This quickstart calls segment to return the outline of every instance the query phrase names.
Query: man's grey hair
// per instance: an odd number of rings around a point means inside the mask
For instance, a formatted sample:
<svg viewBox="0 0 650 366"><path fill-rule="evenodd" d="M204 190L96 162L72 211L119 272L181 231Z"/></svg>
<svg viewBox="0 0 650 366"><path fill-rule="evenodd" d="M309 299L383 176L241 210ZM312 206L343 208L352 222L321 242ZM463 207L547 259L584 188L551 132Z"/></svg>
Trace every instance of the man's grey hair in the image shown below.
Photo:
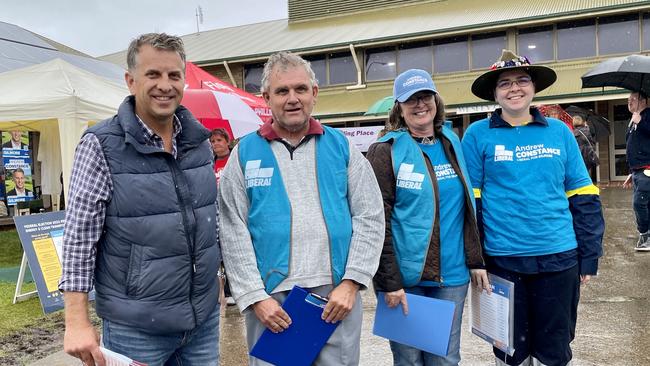
<svg viewBox="0 0 650 366"><path fill-rule="evenodd" d="M315 74L311 67L310 63L298 55L291 53L292 52L281 51L270 56L264 67L261 83L261 92L267 92L269 86L271 73L275 67L279 67L281 71L285 71L290 67L303 67L309 77L310 81L312 87L319 84Z"/></svg>
<svg viewBox="0 0 650 366"><path fill-rule="evenodd" d="M149 45L156 49L160 50L175 51L180 57L183 64L183 71L185 68L186 56L182 39L179 37L170 35L163 33L147 33L141 35L130 43L127 53L127 64L129 72L131 72L135 69L137 61L136 58L140 50L143 45Z"/></svg>

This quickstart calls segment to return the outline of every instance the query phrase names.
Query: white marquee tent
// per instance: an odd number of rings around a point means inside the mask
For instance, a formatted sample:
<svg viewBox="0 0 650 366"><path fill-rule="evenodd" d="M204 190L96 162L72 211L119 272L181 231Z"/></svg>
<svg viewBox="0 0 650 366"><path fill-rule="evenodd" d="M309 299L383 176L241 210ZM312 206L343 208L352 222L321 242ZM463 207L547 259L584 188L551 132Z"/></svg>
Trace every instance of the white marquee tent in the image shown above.
<svg viewBox="0 0 650 366"><path fill-rule="evenodd" d="M63 171L64 183L67 190L75 148L84 130L91 125L115 114L119 105L129 93L125 85L118 84L114 81L101 77L72 65L60 59L55 59L45 63L0 73L0 130L40 131L40 138L38 160L42 162L41 179L42 194L60 194L59 174Z"/></svg>

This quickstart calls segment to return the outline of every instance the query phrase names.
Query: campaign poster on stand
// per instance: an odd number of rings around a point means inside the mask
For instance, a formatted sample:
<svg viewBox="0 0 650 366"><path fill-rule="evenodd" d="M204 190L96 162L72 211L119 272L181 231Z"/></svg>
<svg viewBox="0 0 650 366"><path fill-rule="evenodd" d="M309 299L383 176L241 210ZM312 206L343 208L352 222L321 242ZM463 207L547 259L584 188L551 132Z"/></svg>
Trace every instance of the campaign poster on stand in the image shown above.
<svg viewBox="0 0 650 366"><path fill-rule="evenodd" d="M62 274L63 248L63 232L65 216L65 210L46 213L20 216L14 216L16 228L28 261L29 267L33 277L44 313L48 313L64 308L63 294L58 289L58 282ZM92 300L94 296L94 292L88 297Z"/></svg>
<svg viewBox="0 0 650 366"><path fill-rule="evenodd" d="M4 155L3 157L5 170L5 189L7 200L7 205L11 206L17 204L17 202L24 202L34 199L32 174L31 167L31 158L27 157L17 157Z"/></svg>
<svg viewBox="0 0 650 366"><path fill-rule="evenodd" d="M28 151L29 147L29 133L25 131L7 131L2 133L2 147L3 151L8 150L19 150Z"/></svg>
<svg viewBox="0 0 650 366"><path fill-rule="evenodd" d="M28 132L14 131L2 132L2 153L5 172L5 194L7 198L7 205L12 206L19 202L28 201L34 199L32 173L31 168L32 164L28 147L29 145L29 137Z"/></svg>

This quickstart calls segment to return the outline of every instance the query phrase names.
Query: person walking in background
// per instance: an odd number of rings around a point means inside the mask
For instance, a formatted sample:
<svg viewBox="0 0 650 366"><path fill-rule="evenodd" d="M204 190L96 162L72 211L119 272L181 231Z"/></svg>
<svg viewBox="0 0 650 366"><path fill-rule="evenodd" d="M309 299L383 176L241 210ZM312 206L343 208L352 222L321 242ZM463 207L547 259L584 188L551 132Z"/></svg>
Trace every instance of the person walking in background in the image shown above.
<svg viewBox="0 0 650 366"><path fill-rule="evenodd" d="M63 271L59 286L65 298L65 325L64 350L88 366L106 364L99 347L99 337L88 317L88 294L94 286L96 313L103 321L102 344L108 349L151 366L186 365L218 366L219 361L219 320L217 271L221 261L217 232L217 191L208 131L180 103L183 95L185 55L182 39L164 34L150 33L133 40L128 48L126 82L131 94L120 106L116 115L88 129L76 149L70 184L65 221L63 252Z"/></svg>
<svg viewBox="0 0 650 366"><path fill-rule="evenodd" d="M221 173L227 162L230 155L230 137L227 131L223 128L216 128L211 131L210 141L214 156L214 169L217 180L218 181Z"/></svg>
<svg viewBox="0 0 650 366"><path fill-rule="evenodd" d="M597 152L595 148L596 144L595 138L586 121L586 116L578 114L572 116L573 122L573 133L578 144L581 156L592 180L595 184L596 178L596 167L600 164Z"/></svg>
<svg viewBox="0 0 650 366"><path fill-rule="evenodd" d="M497 365L568 365L572 358L570 343L574 339L581 282L585 284L597 273L598 259L602 254L602 240L604 224L598 188L592 184L571 131L559 120L544 117L531 104L535 94L555 83L556 73L548 67L532 65L528 59L506 50L489 71L479 76L472 84L472 93L481 99L497 103L500 107L488 118L476 122L469 126L463 138L462 146L477 201L479 228L483 230L485 258L488 272L514 282L514 354L509 356L497 348L493 348Z"/></svg>
<svg viewBox="0 0 650 366"><path fill-rule="evenodd" d="M648 97L644 93L638 92L632 92L628 99L628 108L632 115L626 134L626 151L627 161L631 172L624 183L624 187L629 188L633 186L634 190L633 201L633 206L636 218L637 229L639 233L639 238L635 247L635 251L650 251L650 111L648 108Z"/></svg>
<svg viewBox="0 0 650 366"><path fill-rule="evenodd" d="M394 82L394 104L386 124L387 134L369 148L367 156L374 170L383 196L386 231L379 267L373 281L375 290L385 292L377 301L385 301L389 307L401 306L405 314L409 313L406 292L455 302L455 310L447 357L441 357L390 340L395 366L456 365L460 362L460 339L463 308L471 276L481 289L490 289L484 265L480 240L476 222L473 191L466 168L459 139L451 129L443 126L445 116L444 105L428 72L412 68L399 75Z"/></svg>
<svg viewBox="0 0 650 366"><path fill-rule="evenodd" d="M280 306L295 284L330 299L321 314L326 322L341 322L316 359L314 365L359 365L362 306L359 291L369 286L378 264L384 227L381 194L369 163L341 132L321 124L311 117L318 92L318 85L310 64L297 55L281 52L271 56L264 67L262 82L262 93L274 117L257 131L242 138L234 149L220 179L219 196L223 253L233 296L245 316L248 347L252 348L265 329L278 333L290 327L291 319ZM251 356L249 361L252 366L269 364Z"/></svg>

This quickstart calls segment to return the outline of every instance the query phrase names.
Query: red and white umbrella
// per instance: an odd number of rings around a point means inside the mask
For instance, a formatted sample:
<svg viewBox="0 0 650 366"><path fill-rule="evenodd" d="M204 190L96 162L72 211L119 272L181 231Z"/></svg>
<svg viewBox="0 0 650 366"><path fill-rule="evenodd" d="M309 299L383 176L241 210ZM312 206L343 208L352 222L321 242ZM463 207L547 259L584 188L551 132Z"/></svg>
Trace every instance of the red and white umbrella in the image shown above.
<svg viewBox="0 0 650 366"><path fill-rule="evenodd" d="M259 116L243 101L236 95L204 89L186 89L181 104L191 111L194 116L207 128L211 130L215 128L225 128L233 138L238 138L249 133L257 130L263 123Z"/></svg>
<svg viewBox="0 0 650 366"><path fill-rule="evenodd" d="M263 98L257 96L237 88L209 73L199 67L188 61L186 62L185 89L205 89L235 95L241 99L264 121L269 121L271 118L271 112Z"/></svg>

